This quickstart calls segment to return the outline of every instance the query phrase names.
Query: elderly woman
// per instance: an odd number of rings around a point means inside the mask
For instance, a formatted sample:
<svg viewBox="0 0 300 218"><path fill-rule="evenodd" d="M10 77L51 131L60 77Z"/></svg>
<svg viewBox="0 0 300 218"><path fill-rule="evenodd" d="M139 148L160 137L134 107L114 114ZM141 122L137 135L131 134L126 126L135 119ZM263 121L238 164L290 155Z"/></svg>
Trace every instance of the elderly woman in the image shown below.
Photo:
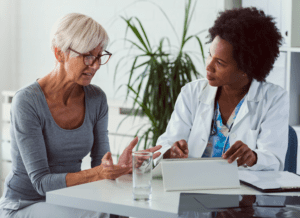
<svg viewBox="0 0 300 218"><path fill-rule="evenodd" d="M73 13L67 15L61 19L56 27L52 40L52 47L56 60L55 68L49 74L17 92L13 99L11 111L11 139L12 169L5 181L5 186L0 205L0 214L4 217L28 217L32 218L49 217L107 217L107 214L93 212L53 205L45 203L45 196L46 192L62 188L104 179L115 179L120 176L131 172L132 166L131 151L139 139L134 139L121 155L118 164L114 165L111 157L108 136L108 107L105 93L97 86L90 84L93 77L102 64L106 64L112 54L106 50L108 39L108 35L101 25L91 18L81 14ZM90 152L92 169L81 171L81 160ZM161 147L156 147L147 150L152 152L156 151ZM154 159L159 155L155 154Z"/></svg>
<svg viewBox="0 0 300 218"><path fill-rule="evenodd" d="M279 48L282 38L271 17L265 15L263 11L252 8L240 8L221 12L213 27L209 29L210 43L209 53L206 62L207 79L202 79L191 82L183 87L176 103L174 111L164 134L159 137L156 145L162 145L161 154L155 162L162 158L179 158L222 157L230 163L236 160L238 165L246 167L250 170L283 170L288 141L288 128L289 104L287 91L276 85L265 81L279 53Z"/></svg>

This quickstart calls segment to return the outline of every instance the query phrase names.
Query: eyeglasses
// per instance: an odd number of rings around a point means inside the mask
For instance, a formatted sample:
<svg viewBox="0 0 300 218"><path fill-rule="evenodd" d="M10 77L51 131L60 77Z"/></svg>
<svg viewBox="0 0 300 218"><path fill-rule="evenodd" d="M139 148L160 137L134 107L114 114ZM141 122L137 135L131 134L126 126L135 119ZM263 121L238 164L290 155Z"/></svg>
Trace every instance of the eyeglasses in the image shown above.
<svg viewBox="0 0 300 218"><path fill-rule="evenodd" d="M83 60L84 64L88 66L92 66L95 62L97 60L100 65L102 65L106 64L109 60L112 54L112 53L109 52L105 50L106 54L102 54L97 56L97 57L90 54L86 55L78 52L70 48L68 49L78 54L83 56Z"/></svg>

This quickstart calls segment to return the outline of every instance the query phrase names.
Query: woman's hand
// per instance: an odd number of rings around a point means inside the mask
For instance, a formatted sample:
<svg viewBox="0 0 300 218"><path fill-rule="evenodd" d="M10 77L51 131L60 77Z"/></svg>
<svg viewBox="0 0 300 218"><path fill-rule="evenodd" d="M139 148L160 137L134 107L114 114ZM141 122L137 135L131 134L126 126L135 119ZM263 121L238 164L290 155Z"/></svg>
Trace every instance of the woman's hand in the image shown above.
<svg viewBox="0 0 300 218"><path fill-rule="evenodd" d="M237 141L221 156L225 159L228 159L228 162L231 163L237 159L237 162L238 166L245 165L250 166L250 167L257 163L257 154L253 151L245 144L241 141Z"/></svg>
<svg viewBox="0 0 300 218"><path fill-rule="evenodd" d="M138 137L135 137L131 142L125 149L119 158L118 164L116 165L124 167L128 167L131 169L130 174L132 171L132 151L134 147L135 147L138 141ZM153 153L158 150L163 146L159 145L145 150L140 150L138 151L145 152L153 152ZM158 152L154 154L153 155L153 159L155 159L160 156L160 154L162 153Z"/></svg>
<svg viewBox="0 0 300 218"><path fill-rule="evenodd" d="M164 158L188 158L188 152L189 154L188 146L187 142L183 139L179 141L177 141L172 145L171 149L168 150L164 156Z"/></svg>
<svg viewBox="0 0 300 218"><path fill-rule="evenodd" d="M121 176L129 173L132 169L131 167L125 166L113 165L113 161L110 152L108 152L103 156L101 165L97 166L97 172L101 180L102 179L111 179L113 180Z"/></svg>
<svg viewBox="0 0 300 218"><path fill-rule="evenodd" d="M109 153L108 151L103 157L102 159L102 163L98 166L94 167L90 169L74 173L68 173L66 176L66 183L67 187L96 181L106 179L111 179L113 180L121 176L129 173L132 169L132 167L114 165L113 162L110 151Z"/></svg>

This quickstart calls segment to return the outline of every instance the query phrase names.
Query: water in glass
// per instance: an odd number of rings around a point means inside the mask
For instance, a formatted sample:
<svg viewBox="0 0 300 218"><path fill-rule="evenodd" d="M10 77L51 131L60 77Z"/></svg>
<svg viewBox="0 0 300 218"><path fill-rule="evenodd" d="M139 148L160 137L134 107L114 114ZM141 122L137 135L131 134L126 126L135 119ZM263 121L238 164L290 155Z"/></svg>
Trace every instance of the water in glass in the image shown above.
<svg viewBox="0 0 300 218"><path fill-rule="evenodd" d="M152 158L153 154L150 152L133 152L133 194L134 200L149 200L151 199L152 189L151 185L152 177L152 163L153 159Z"/></svg>

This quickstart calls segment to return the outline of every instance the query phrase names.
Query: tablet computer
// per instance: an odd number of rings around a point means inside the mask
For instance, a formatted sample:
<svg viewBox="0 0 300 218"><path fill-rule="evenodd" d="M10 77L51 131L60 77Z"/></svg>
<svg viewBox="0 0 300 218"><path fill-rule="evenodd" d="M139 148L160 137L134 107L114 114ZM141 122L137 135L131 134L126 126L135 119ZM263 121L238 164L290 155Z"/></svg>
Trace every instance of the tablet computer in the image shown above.
<svg viewBox="0 0 300 218"><path fill-rule="evenodd" d="M239 180L237 163L236 161L230 164L225 159L219 158L189 158L185 159L165 159L161 161L164 191L169 191L192 190L209 189L239 188L240 188L240 184Z"/></svg>

